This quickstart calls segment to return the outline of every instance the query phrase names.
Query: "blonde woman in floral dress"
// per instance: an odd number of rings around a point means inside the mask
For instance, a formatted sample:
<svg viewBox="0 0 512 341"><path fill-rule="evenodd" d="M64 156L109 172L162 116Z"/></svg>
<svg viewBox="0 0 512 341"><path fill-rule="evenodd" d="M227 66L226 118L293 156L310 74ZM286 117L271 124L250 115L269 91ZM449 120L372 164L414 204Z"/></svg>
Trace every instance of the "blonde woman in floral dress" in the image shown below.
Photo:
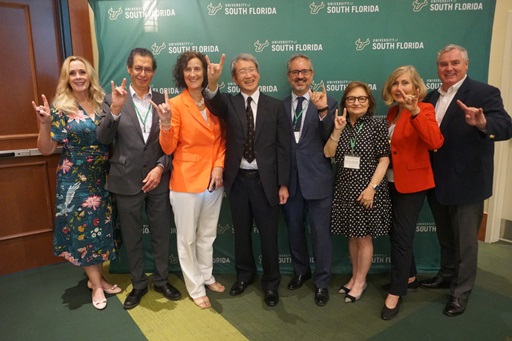
<svg viewBox="0 0 512 341"><path fill-rule="evenodd" d="M103 262L115 258L112 217L112 204L109 191L104 190L108 168L108 147L99 143L96 138L96 128L99 118L97 114L100 110L104 94L99 84L97 75L88 61L81 57L71 56L64 61L61 71L55 97L50 108L47 98L42 94L42 106L32 102L40 123L40 129L37 143L39 151L44 155L49 155L55 152L58 145L63 147L57 172L56 209L54 236L54 255L63 257L76 266L83 266L88 277L88 286L92 291L92 301L94 308L101 310L108 304L104 293L113 294L120 292L120 288L107 282L102 276Z"/></svg>

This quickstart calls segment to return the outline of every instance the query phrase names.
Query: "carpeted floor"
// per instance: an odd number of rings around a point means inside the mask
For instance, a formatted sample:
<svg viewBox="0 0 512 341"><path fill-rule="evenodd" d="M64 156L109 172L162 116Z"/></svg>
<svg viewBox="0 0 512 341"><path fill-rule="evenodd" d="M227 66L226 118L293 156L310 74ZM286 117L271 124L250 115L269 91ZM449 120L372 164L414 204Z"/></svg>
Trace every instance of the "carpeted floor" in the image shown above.
<svg viewBox="0 0 512 341"><path fill-rule="evenodd" d="M185 296L177 302L168 301L151 289L139 306L129 311L123 310L122 303L130 289L128 275L105 274L107 278L125 289L120 295L108 297L108 307L103 311L94 310L90 302L91 298L83 270L66 263L0 277L0 339L8 340L179 340L343 340L512 340L512 245L503 243L491 244L481 243L477 283L465 314L454 318L445 317L442 312L447 296L447 290L420 290L405 297L399 316L393 321L382 321L379 316L385 294L380 288L389 278L383 273L368 276L368 287L361 300L353 304L344 303L341 295L336 293L339 286L347 280L348 275L334 275L330 284L331 301L324 307L317 307L313 301L313 285L311 281L295 292L285 289L291 276L283 275L280 292L282 301L272 309L264 304L259 283L254 283L240 297L231 297L228 292L235 275L217 275L217 280L226 285L228 291L221 293L208 292L213 309L201 310L187 297L183 282L178 275L170 275L170 280Z"/></svg>

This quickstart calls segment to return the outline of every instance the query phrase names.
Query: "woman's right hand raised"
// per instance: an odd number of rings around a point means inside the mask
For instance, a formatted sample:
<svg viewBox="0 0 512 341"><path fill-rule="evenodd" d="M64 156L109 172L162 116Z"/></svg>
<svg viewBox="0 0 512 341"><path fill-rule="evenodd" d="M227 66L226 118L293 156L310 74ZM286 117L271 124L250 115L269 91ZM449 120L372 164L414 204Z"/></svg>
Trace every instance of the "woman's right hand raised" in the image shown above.
<svg viewBox="0 0 512 341"><path fill-rule="evenodd" d="M164 93L164 99L165 99L163 103L157 105L156 103L151 100L150 101L150 102L153 107L157 112L160 120L160 124L163 126L167 126L165 130L167 130L170 125L171 121L171 109L169 103L169 99L167 90L165 88Z"/></svg>
<svg viewBox="0 0 512 341"><path fill-rule="evenodd" d="M44 94L42 94L43 105L36 105L35 101L31 101L34 109L41 124L51 124L51 113L49 104Z"/></svg>
<svg viewBox="0 0 512 341"><path fill-rule="evenodd" d="M336 114L334 120L335 129L340 131L343 130L347 123L347 109L345 108L343 109L343 113L342 115L338 115L338 109L336 110Z"/></svg>
<svg viewBox="0 0 512 341"><path fill-rule="evenodd" d="M222 73L223 68L225 60L225 54L222 54L221 57L219 64L213 63L212 64L207 54L205 57L207 62L207 65L208 87L210 91L214 91L217 89L217 85ZM211 88L214 87L214 89Z"/></svg>

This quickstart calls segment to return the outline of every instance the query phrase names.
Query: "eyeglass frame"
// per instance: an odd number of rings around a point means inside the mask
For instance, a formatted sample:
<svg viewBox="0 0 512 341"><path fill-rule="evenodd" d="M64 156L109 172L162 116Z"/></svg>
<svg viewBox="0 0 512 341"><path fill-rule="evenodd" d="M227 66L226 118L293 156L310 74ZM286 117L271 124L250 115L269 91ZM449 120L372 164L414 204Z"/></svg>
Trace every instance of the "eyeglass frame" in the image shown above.
<svg viewBox="0 0 512 341"><path fill-rule="evenodd" d="M354 104L356 101L357 100L360 104L364 104L368 102L369 98L369 96L349 96L345 98L345 101L350 104ZM364 100L361 100L362 99Z"/></svg>
<svg viewBox="0 0 512 341"><path fill-rule="evenodd" d="M137 74L142 74L140 73L144 72L148 75L153 73L156 71L152 68L146 68L139 66L134 66L130 68Z"/></svg>
<svg viewBox="0 0 512 341"><path fill-rule="evenodd" d="M294 76L292 77L296 77L300 74L302 74L304 76L309 76L313 71L314 70L310 68L310 69L292 70L290 70L289 69L288 74Z"/></svg>

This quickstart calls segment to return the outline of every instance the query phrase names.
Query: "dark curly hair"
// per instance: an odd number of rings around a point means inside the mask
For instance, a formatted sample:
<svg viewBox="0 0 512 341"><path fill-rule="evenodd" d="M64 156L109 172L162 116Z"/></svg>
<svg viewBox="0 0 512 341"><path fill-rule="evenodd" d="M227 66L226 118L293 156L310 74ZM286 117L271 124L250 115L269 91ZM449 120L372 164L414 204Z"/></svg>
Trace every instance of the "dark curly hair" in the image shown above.
<svg viewBox="0 0 512 341"><path fill-rule="evenodd" d="M206 87L208 83L207 72L207 62L205 57L202 53L195 51L188 51L183 53L177 57L177 61L172 73L176 85L180 88L187 88L186 83L184 77L184 70L190 60L194 58L198 58L201 62L203 69L203 77L202 88Z"/></svg>

